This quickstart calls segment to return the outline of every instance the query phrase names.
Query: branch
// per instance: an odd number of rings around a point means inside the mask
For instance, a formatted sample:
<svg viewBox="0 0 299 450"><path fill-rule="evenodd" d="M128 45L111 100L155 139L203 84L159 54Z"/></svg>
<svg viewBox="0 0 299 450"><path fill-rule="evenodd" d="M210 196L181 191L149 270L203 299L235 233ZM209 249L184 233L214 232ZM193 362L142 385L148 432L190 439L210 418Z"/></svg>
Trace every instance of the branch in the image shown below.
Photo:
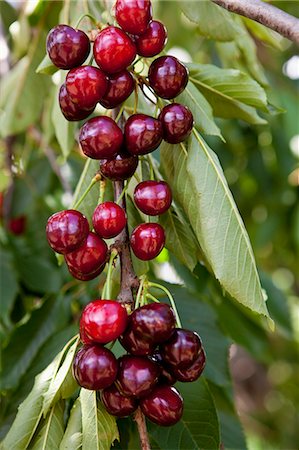
<svg viewBox="0 0 299 450"><path fill-rule="evenodd" d="M211 0L216 4L228 10L258 22L271 29L277 32L281 35L296 43L299 47L299 19L281 10L274 6L259 0Z"/></svg>
<svg viewBox="0 0 299 450"><path fill-rule="evenodd" d="M140 439L141 449L144 450L151 450L151 449L147 432L146 424L144 415L143 414L140 409L141 408L138 408L135 414L134 419L137 424Z"/></svg>

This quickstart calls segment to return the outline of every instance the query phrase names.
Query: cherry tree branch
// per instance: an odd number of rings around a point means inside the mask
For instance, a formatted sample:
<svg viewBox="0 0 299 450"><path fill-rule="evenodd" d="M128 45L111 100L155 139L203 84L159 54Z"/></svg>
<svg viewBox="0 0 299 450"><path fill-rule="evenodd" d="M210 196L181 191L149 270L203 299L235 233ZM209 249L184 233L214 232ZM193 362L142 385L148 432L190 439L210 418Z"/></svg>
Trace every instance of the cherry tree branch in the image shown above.
<svg viewBox="0 0 299 450"><path fill-rule="evenodd" d="M151 450L146 425L145 418L139 407L135 413L134 418L134 419L137 425L140 439L141 447L142 450Z"/></svg>

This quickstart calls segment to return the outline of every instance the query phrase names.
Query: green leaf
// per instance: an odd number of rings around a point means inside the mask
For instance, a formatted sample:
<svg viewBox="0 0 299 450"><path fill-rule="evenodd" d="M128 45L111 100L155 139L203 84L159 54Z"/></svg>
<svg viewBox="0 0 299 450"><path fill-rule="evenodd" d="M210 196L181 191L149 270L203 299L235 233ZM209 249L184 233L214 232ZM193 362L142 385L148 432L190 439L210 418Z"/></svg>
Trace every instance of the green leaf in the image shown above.
<svg viewBox="0 0 299 450"><path fill-rule="evenodd" d="M261 24L253 20L249 19L245 17L242 17L241 19L252 34L262 41L266 43L279 50L283 50L282 43L283 39L281 35Z"/></svg>
<svg viewBox="0 0 299 450"><path fill-rule="evenodd" d="M80 397L82 412L82 427L83 433L82 446L82 450L109 450L114 441L119 439L119 435L115 417L108 414L101 402L97 402L97 394L95 391L91 391L81 388Z"/></svg>
<svg viewBox="0 0 299 450"><path fill-rule="evenodd" d="M18 268L20 278L26 287L34 292L45 294L59 291L62 281L61 275L62 277L61 271L42 256L38 256L34 255L27 257L20 254L15 261Z"/></svg>
<svg viewBox="0 0 299 450"><path fill-rule="evenodd" d="M78 450L82 448L82 416L80 398L77 398L71 410L70 416L67 425L66 429L59 447L59 450Z"/></svg>
<svg viewBox="0 0 299 450"><path fill-rule="evenodd" d="M38 66L35 73L40 74L53 75L58 69L52 62L49 57L48 54L46 54Z"/></svg>
<svg viewBox="0 0 299 450"><path fill-rule="evenodd" d="M13 265L13 259L11 253L3 249L1 250L0 267L0 299L1 297L0 306L0 311L1 319L6 326L10 326L10 314L12 310L14 303L15 299L19 289L18 284L18 278L17 273Z"/></svg>
<svg viewBox="0 0 299 450"><path fill-rule="evenodd" d="M31 443L29 448L33 450L58 450L64 431L64 413L65 401L60 401L54 405L49 412L48 416L41 422L37 431L37 435Z"/></svg>
<svg viewBox="0 0 299 450"><path fill-rule="evenodd" d="M73 205L78 201L86 190L90 183L93 177L95 176L99 169L99 161L88 158L87 157L84 168L81 175L74 194ZM80 212L85 215L90 222L94 210L98 203L99 195L99 184L96 184L91 190L85 198L80 205Z"/></svg>

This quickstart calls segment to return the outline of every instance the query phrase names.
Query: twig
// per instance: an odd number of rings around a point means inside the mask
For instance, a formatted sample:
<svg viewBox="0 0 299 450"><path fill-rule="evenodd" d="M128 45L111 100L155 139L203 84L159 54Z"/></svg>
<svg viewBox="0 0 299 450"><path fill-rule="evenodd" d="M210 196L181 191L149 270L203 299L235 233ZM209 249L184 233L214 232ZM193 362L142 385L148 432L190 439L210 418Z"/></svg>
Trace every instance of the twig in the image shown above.
<svg viewBox="0 0 299 450"><path fill-rule="evenodd" d="M137 424L140 439L141 449L144 450L151 450L146 425L145 418L143 414L140 409L141 408L138 408L135 414L134 419Z"/></svg>

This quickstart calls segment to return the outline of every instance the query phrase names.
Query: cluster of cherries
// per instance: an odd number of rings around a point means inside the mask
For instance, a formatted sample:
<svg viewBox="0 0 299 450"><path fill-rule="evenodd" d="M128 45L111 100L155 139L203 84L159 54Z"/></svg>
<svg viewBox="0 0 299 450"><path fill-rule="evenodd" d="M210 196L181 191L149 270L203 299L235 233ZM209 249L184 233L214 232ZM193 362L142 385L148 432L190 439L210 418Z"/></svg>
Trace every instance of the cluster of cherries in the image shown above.
<svg viewBox="0 0 299 450"><path fill-rule="evenodd" d="M177 389L172 386L176 381L191 382L199 378L205 366L205 354L200 338L197 333L181 328L176 328L176 320L173 311L169 305L164 303L150 303L135 309L129 316L123 305L113 300L96 300L89 303L83 311L80 322L80 335L83 345L76 355L73 364L73 374L79 385L87 389L101 391L100 396L105 407L110 414L119 417L124 417L133 413L139 405L144 414L153 422L165 426L173 425L179 421L183 412L183 400ZM112 351L103 346L117 339L128 353L116 359Z"/></svg>

